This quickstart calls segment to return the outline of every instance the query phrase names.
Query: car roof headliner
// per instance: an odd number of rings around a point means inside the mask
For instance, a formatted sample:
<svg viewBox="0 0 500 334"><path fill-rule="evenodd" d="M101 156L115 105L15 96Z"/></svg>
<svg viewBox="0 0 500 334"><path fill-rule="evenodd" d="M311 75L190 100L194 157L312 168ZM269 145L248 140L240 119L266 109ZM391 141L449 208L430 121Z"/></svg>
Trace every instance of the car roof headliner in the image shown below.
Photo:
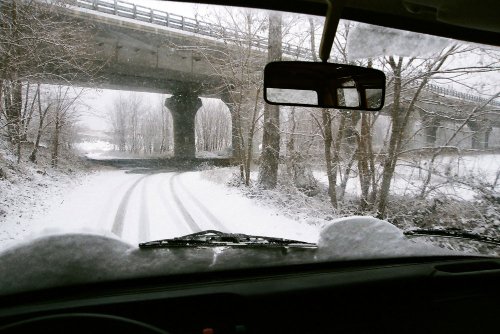
<svg viewBox="0 0 500 334"><path fill-rule="evenodd" d="M500 21L497 15L500 11L500 1L496 0L391 0L347 0L341 18L383 26L429 34L473 42L495 45L500 45ZM193 0L189 1L183 0L177 0L181 2L194 2L276 10L315 15L325 16L327 8L327 0Z"/></svg>

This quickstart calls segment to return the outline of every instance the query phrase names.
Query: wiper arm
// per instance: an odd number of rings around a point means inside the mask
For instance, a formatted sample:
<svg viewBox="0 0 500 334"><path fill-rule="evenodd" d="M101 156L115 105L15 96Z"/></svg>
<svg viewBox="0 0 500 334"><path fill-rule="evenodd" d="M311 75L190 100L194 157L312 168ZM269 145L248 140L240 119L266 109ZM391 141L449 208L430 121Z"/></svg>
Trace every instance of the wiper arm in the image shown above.
<svg viewBox="0 0 500 334"><path fill-rule="evenodd" d="M164 248L187 247L252 247L256 248L281 247L313 248L317 248L317 244L300 241L280 238L231 233L226 233L214 230L208 230L200 232L194 233L180 237L151 241L139 244L139 248Z"/></svg>
<svg viewBox="0 0 500 334"><path fill-rule="evenodd" d="M450 228L448 229L417 229L406 231L403 233L408 236L432 236L464 239L478 241L495 245L500 246L500 240L495 238L485 236L478 234L473 233L468 231L455 228Z"/></svg>

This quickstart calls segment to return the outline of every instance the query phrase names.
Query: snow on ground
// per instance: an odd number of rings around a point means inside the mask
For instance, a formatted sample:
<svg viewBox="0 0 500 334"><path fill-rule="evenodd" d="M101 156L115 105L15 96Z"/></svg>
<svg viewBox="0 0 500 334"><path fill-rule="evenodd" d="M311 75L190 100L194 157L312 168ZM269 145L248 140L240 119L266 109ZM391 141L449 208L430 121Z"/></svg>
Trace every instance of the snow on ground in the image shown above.
<svg viewBox="0 0 500 334"><path fill-rule="evenodd" d="M135 170L104 170L69 181L67 187L47 194L45 207L51 210L34 211L29 218L24 232L19 234L11 233L11 240L0 245L0 267L12 274L0 276L0 294L70 284L135 277L203 271L215 269L329 260L374 258L425 255L459 254L416 239L407 239L400 230L390 223L371 217L352 217L336 219L320 224L309 224L306 219L292 220L281 207L265 201L266 197L250 198L239 187L229 187L225 184L235 168L219 168L212 170L184 172ZM206 229L213 229L230 232L279 237L318 243L318 251L295 251L244 249L173 249L139 250L137 242L176 237ZM13 224L2 224L2 232L12 232ZM21 208L27 208L32 204L28 203Z"/></svg>
<svg viewBox="0 0 500 334"><path fill-rule="evenodd" d="M96 140L94 141L85 141L75 144L75 148L79 151L84 155L87 156L96 155L98 156L106 152L110 152L114 149L114 145L107 141L101 140Z"/></svg>
<svg viewBox="0 0 500 334"><path fill-rule="evenodd" d="M88 172L84 167L77 170L72 166L83 163L76 158L67 158L64 152L61 152L65 160L60 162L60 167L56 169L50 168L50 156L42 146L39 152L39 164L23 161L18 165L17 158L5 147L0 147L0 170L5 174L5 178L0 177L0 248L5 247L31 233L35 227L34 221L65 201L65 195L83 182Z"/></svg>
<svg viewBox="0 0 500 334"><path fill-rule="evenodd" d="M278 186L277 190L263 190L254 185L246 187L238 183L239 178L238 171L234 168L216 168L202 172L204 178L218 184L227 184L232 175L234 180L228 183L242 194L252 199L261 206L270 207L278 210L280 214L303 224L314 226L320 231L324 231L333 222L351 218L353 213L357 212L357 203L351 204L350 201L346 201L340 211L333 210L327 194L327 184L326 175L319 172L315 173L323 177L323 188L317 196L309 197L291 187ZM499 250L493 246L489 246L478 242L444 238L410 237L403 237L404 240L425 244L435 251L435 246L455 252L462 252L468 254L489 254L493 256L498 256ZM366 256L390 254L410 254L415 251L412 243L403 242L392 250L383 251L390 246L381 244L379 250L375 245L360 250ZM363 243L358 240L357 242L351 238L366 239L369 246L370 234L377 232L369 228L365 230L353 228L350 232L354 234L345 237L353 242L346 244L346 256L351 256L350 247L357 247ZM478 230L476 221L471 221L469 225L461 227L474 233L492 236L485 231ZM443 213L454 222L453 217L456 217L456 224L449 227L459 227L463 222L459 212ZM405 229L418 227L413 222L406 226L398 221L397 227ZM358 183L352 181L346 191L350 194L356 193L353 189ZM338 232L338 238L343 239L346 232L340 228L331 230ZM252 180L257 180L257 171L252 171ZM386 222L390 226L402 235L402 231ZM492 225L482 225L488 228L496 228ZM476 166L485 166L485 164L476 163ZM494 162L493 166L489 166L490 170L494 170ZM415 213L405 212L411 216ZM487 161L494 161L490 157ZM370 254L369 248L374 252ZM470 172L472 168L466 170ZM366 233L362 231L372 231Z"/></svg>
<svg viewBox="0 0 500 334"><path fill-rule="evenodd" d="M84 156L91 159L99 160L122 159L146 159L163 158L167 158L172 156L172 152L164 153L151 153L153 154L135 153L118 151L113 149L107 150L94 150L88 151L83 153Z"/></svg>
<svg viewBox="0 0 500 334"><path fill-rule="evenodd" d="M202 171L202 177L207 180L225 186L232 185L228 188L251 199L258 205L276 210L283 216L302 224L314 226L320 229L330 222L334 218L339 217L330 203L326 187L318 194L312 197L308 196L294 187L290 185L290 180L280 180L276 189L272 190L263 190L256 186L256 182L258 179L258 170L252 170L250 174L251 180L251 186L248 187L242 186L237 168L232 167L224 168L215 168ZM281 172L280 173L280 178L286 177Z"/></svg>
<svg viewBox="0 0 500 334"><path fill-rule="evenodd" d="M265 197L250 198L237 187L228 187L225 183L228 177L234 172L234 168L219 168L211 171L145 173L141 170L132 171L108 170L81 177L68 183L68 187L45 197L44 212L33 211L29 219L21 216L19 220L11 217L2 228L2 233L6 236L0 248L8 246L25 236L32 238L41 235L84 232L105 235L115 234L122 240L131 244L152 240L176 237L206 229L214 229L227 232L251 234L286 238L311 242L317 242L320 238L321 230L331 222L334 217L321 214L321 219L311 219L316 211L311 206L308 212L294 216L297 212L308 211L303 208L286 208L267 201ZM23 224L23 233L17 233L17 224ZM277 197L276 193L270 193L267 198ZM284 202L289 198L277 199Z"/></svg>
<svg viewBox="0 0 500 334"><path fill-rule="evenodd" d="M114 151L115 147L113 144L108 141L100 139L95 139L93 140L86 140L81 142L74 145L79 154L88 158L95 159L107 159L120 158L119 152Z"/></svg>
<svg viewBox="0 0 500 334"><path fill-rule="evenodd" d="M230 149L225 149L227 150L213 151L197 151L196 153L196 157L199 158L204 158L208 159L215 158L215 159L220 158L230 158L232 153Z"/></svg>
<svg viewBox="0 0 500 334"><path fill-rule="evenodd" d="M83 184L88 176L84 173L80 172L75 172L68 175L51 170L47 170L44 174L33 174L26 179L20 178L12 182L0 179L0 249L6 247L20 239L33 233L34 230L38 228L37 221L42 217L63 204L66 199L66 195Z"/></svg>
<svg viewBox="0 0 500 334"><path fill-rule="evenodd" d="M279 209L264 205L247 197L243 196L239 190L235 188L229 188L223 185L208 181L200 172L189 172L182 175L180 181L189 189L196 189L195 195L230 231L241 233L287 238L311 242L317 242L320 230L317 226L313 226L300 221L293 220L285 216Z"/></svg>
<svg viewBox="0 0 500 334"><path fill-rule="evenodd" d="M458 157L453 155L449 156L441 156L436 159L435 164L438 175L433 175L430 186L436 189L431 194L431 196L446 195L465 200L472 200L478 194L468 186L458 181L462 180L468 182L472 180L486 183L493 184L497 174L500 169L500 154L479 154ZM419 162L406 159L402 159L396 168L395 175L391 185L391 193L406 196L418 195L427 175L426 169L429 162L419 158ZM354 174L349 180L346 187L346 193L355 196L359 196L361 192L358 178ZM312 173L318 181L326 185L328 184L326 172L317 170ZM496 188L500 190L500 183L499 181ZM338 175L338 184L340 184L340 175Z"/></svg>
<svg viewBox="0 0 500 334"><path fill-rule="evenodd" d="M121 239L132 244L150 240L175 237L207 229L213 229L231 232L273 236L313 242L317 242L322 229L338 216L332 208L324 194L310 198L300 193L291 193L289 189L280 189L273 191L257 191L255 187L228 187L227 182L235 172L236 168L216 168L209 170L179 173L136 169L131 171L107 170L88 175L74 174L64 177L50 170L43 176L35 172L29 180L16 183L0 181L0 188L5 196L0 197L2 214L0 218L0 249L29 234L65 233L86 231L105 235L118 234ZM491 158L481 162L471 159L466 161L467 167L462 169L470 172L474 165L476 169L485 168L487 160L491 165L487 168L494 169L495 165ZM255 171L251 176L257 178Z"/></svg>
<svg viewBox="0 0 500 334"><path fill-rule="evenodd" d="M62 202L55 206L45 215L38 217L34 223L33 235L38 235L60 233L67 233L85 231L109 235L111 231L112 220L122 197L127 192L125 191L143 176L139 174L129 175L122 171L110 170L103 171L87 176L79 186L74 188L71 192L66 193Z"/></svg>

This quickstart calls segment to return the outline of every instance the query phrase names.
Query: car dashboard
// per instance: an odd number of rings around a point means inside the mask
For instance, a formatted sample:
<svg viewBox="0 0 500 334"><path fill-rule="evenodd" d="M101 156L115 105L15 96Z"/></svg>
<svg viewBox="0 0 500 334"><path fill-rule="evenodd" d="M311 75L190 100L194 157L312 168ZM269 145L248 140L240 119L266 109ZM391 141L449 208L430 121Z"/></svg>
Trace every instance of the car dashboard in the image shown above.
<svg viewBox="0 0 500 334"><path fill-rule="evenodd" d="M433 257L427 258L397 259L378 261L351 261L280 267L223 271L192 275L182 275L128 280L76 286L5 296L0 299L0 332L11 333L27 332L76 333L92 332L177 333L476 333L489 332L496 327L496 316L500 310L500 259L461 257Z"/></svg>

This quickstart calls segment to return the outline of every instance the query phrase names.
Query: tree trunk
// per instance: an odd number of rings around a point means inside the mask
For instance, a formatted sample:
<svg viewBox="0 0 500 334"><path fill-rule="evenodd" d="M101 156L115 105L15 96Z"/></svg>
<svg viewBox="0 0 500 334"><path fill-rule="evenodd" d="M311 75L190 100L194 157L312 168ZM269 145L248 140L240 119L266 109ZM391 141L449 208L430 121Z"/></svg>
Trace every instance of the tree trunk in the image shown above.
<svg viewBox="0 0 500 334"><path fill-rule="evenodd" d="M337 208L338 203L337 202L336 190L337 166L332 164L332 156L331 152L332 142L332 125L331 111L328 109L323 109L322 113L324 144L324 150L328 183L328 191L331 203L334 208Z"/></svg>
<svg viewBox="0 0 500 334"><path fill-rule="evenodd" d="M13 82L12 116L12 121L15 122L14 131L13 135L14 141L13 141L17 146L17 161L18 165L21 161L22 141L22 122L21 118L22 108L22 86L21 82L17 80Z"/></svg>
<svg viewBox="0 0 500 334"><path fill-rule="evenodd" d="M19 141L20 131L20 121L22 105L22 90L20 82L16 80L11 80L5 87L5 104L8 134L9 139L11 143L15 144Z"/></svg>
<svg viewBox="0 0 500 334"><path fill-rule="evenodd" d="M263 148L261 155L261 163L259 171L259 184L265 189L271 189L276 187L277 181L279 161L280 139L279 106L266 104L264 110L264 127L262 144ZM276 13L269 13L269 37L268 62L281 60L282 37L281 24L281 16Z"/></svg>
<svg viewBox="0 0 500 334"><path fill-rule="evenodd" d="M36 163L37 161L37 155L39 144L41 139L44 122L45 117L49 109L48 105L45 110L46 111L42 111L41 101L40 94L40 83L39 85L38 83L36 96L38 101L39 123L37 134L32 152L31 153L29 159L31 162Z"/></svg>
<svg viewBox="0 0 500 334"><path fill-rule="evenodd" d="M345 168L344 169L344 173L341 178L341 183L339 187L338 195L338 199L339 201L343 201L345 194L348 181L355 161L358 154L358 147L351 156Z"/></svg>
<svg viewBox="0 0 500 334"><path fill-rule="evenodd" d="M258 101L260 93L260 89L256 92L254 108L252 118L251 125L248 133L247 144L247 150L245 166L245 185L249 187L250 181L250 173L251 163L253 154L253 138L254 136L258 113Z"/></svg>
<svg viewBox="0 0 500 334"><path fill-rule="evenodd" d="M490 126L486 128L484 135L484 140L483 147L484 149L488 149L489 147L489 141L490 135L494 127Z"/></svg>
<svg viewBox="0 0 500 334"><path fill-rule="evenodd" d="M288 139L286 146L287 156L289 157L295 152L295 148L294 133L296 129L295 112L295 107L291 107L291 111L290 118L291 126L289 130Z"/></svg>
<svg viewBox="0 0 500 334"><path fill-rule="evenodd" d="M3 110L4 102L3 97L4 97L3 93L4 87L4 80L0 78L0 121L2 120L4 113L4 108Z"/></svg>
<svg viewBox="0 0 500 334"><path fill-rule="evenodd" d="M359 137L358 150L358 174L361 188L360 209L362 211L366 210L370 206L369 191L371 183L370 173L369 166L369 143L370 131L368 119L368 114L364 113L361 116L361 132Z"/></svg>
<svg viewBox="0 0 500 334"><path fill-rule="evenodd" d="M31 102L29 109L28 106L29 96L30 84L28 81L26 85L25 100L24 107L23 109L21 121L22 127L22 141L24 142L28 141L27 140L28 129L33 115L34 109L34 105L36 101L36 92Z"/></svg>
<svg viewBox="0 0 500 334"><path fill-rule="evenodd" d="M334 191L337 192L336 181L337 183L337 175L340 164L340 152L342 140L344 139L345 129L346 118L345 113L341 113L337 135L334 145L333 156L333 160L332 162L334 175L333 179L335 183L335 187ZM340 188L340 194L337 194L337 202L342 200L344 196L345 190L347 183L347 177L345 180L345 184L342 184ZM347 176L351 167L349 165L346 171Z"/></svg>
<svg viewBox="0 0 500 334"><path fill-rule="evenodd" d="M312 17L310 17L309 20L309 24L310 32L309 30L310 40L310 44L312 57L314 62L317 62L316 48L315 37L315 27L314 22Z"/></svg>
<svg viewBox="0 0 500 334"><path fill-rule="evenodd" d="M233 156L237 157L239 164L240 178L243 182L245 179L246 172L245 170L246 166L245 161L245 152L244 148L245 146L243 130L243 123L241 115L241 93L240 91L239 103L232 103L227 105L230 107L232 118L232 128L233 134L232 133Z"/></svg>
<svg viewBox="0 0 500 334"><path fill-rule="evenodd" d="M37 131L37 135L35 141L33 149L30 155L29 160L34 163L38 162L37 161L37 155L39 144L41 139L43 126L44 120L42 117L40 117L39 122L39 126Z"/></svg>
<svg viewBox="0 0 500 334"><path fill-rule="evenodd" d="M52 167L57 167L58 163L59 151L59 146L60 128L61 124L59 108L56 109L55 120L54 131L53 135L52 148L51 163Z"/></svg>
<svg viewBox="0 0 500 334"><path fill-rule="evenodd" d="M393 63L392 67L394 72L394 90L393 105L391 111L392 126L391 133L387 155L384 162L382 177L382 182L380 187L377 211L378 218L383 218L385 214L390 187L396 164L396 154L397 156L396 148L398 140L398 137L402 135L402 130L400 123L401 118L400 113L401 81L402 58L399 58L397 66L391 57Z"/></svg>

